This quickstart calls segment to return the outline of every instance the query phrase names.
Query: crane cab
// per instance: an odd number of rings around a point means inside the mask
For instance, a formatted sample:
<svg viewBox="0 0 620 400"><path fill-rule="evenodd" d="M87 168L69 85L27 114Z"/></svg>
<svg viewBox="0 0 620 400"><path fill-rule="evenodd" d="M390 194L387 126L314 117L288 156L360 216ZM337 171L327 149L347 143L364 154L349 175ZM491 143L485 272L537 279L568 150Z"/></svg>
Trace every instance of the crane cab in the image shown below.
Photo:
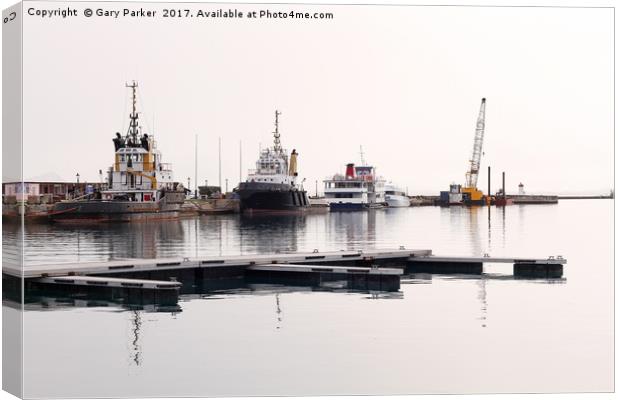
<svg viewBox="0 0 620 400"><path fill-rule="evenodd" d="M462 187L461 192L463 196L463 202L466 204L486 204L485 197L483 192L474 187Z"/></svg>

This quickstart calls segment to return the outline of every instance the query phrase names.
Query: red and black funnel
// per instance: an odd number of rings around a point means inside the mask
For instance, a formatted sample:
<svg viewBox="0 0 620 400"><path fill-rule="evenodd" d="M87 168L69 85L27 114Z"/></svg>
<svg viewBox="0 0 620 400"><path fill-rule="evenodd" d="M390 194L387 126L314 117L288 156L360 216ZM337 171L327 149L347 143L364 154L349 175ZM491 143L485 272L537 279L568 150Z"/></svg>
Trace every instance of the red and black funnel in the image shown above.
<svg viewBox="0 0 620 400"><path fill-rule="evenodd" d="M354 164L352 163L350 163L346 165L346 171L345 176L347 179L351 179L355 178L355 173Z"/></svg>

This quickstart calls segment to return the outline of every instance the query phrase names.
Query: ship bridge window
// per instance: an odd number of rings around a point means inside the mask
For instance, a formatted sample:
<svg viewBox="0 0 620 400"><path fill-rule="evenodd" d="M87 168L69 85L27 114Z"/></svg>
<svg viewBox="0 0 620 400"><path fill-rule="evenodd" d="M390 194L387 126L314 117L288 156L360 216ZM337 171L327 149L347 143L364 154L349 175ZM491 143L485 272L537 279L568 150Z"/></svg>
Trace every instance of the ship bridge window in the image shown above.
<svg viewBox="0 0 620 400"><path fill-rule="evenodd" d="M361 186L361 182L336 182L335 185L336 188L360 188Z"/></svg>

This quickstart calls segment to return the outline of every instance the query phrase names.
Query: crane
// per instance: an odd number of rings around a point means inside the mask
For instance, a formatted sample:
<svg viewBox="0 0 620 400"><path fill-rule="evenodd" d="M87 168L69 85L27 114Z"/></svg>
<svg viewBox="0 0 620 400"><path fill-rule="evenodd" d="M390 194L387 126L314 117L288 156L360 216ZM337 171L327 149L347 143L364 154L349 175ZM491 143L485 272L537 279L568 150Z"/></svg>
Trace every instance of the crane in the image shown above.
<svg viewBox="0 0 620 400"><path fill-rule="evenodd" d="M465 185L461 190L464 202L468 203L479 204L484 203L484 197L482 192L477 189L477 184L479 173L485 127L485 119L486 99L482 97L480 109L477 121L472 154L469 169L466 173L466 181Z"/></svg>
<svg viewBox="0 0 620 400"><path fill-rule="evenodd" d="M486 99L482 98L481 104L476 126L476 130L474 139L474 143L469 171L466 174L466 187L473 188L477 187L478 176L480 165L485 126L485 113Z"/></svg>

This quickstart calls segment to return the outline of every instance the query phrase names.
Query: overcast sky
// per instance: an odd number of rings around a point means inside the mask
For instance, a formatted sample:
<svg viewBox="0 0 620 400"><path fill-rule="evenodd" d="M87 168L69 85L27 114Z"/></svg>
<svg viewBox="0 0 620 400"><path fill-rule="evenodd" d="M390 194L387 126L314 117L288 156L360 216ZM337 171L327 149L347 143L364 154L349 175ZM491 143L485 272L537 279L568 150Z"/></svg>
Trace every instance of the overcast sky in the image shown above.
<svg viewBox="0 0 620 400"><path fill-rule="evenodd" d="M258 158L259 143L271 145L274 109L282 110L281 129L283 147L299 151L299 171L312 195L315 181L343 171L347 162L359 162L361 144L367 161L377 167L381 175L414 193L436 194L453 182L464 183L481 97L487 97L487 120L479 188L486 190L486 167L491 164L494 192L504 170L509 194L523 181L528 192L605 192L613 186L613 11L609 9L439 7L201 5L203 10L236 8L243 11L265 9L333 12L334 20L164 19L111 19L81 17L86 5L74 4L81 16L68 19L24 18L24 177L30 178L53 173L72 181L78 171L82 180L99 181L98 169L106 170L113 162L113 135L127 130L130 93L124 82L139 81L141 121L146 133L154 133L165 162L172 162L177 180L194 179L194 136L198 135L198 182L218 183L218 137L222 138L222 181L228 177L230 190L239 180L239 142L243 147L243 178ZM122 9L122 5L111 3L87 3L90 8ZM156 10L161 18L162 4L143 4L145 8ZM50 9L59 3L26 3ZM182 6L197 11L196 3Z"/></svg>

